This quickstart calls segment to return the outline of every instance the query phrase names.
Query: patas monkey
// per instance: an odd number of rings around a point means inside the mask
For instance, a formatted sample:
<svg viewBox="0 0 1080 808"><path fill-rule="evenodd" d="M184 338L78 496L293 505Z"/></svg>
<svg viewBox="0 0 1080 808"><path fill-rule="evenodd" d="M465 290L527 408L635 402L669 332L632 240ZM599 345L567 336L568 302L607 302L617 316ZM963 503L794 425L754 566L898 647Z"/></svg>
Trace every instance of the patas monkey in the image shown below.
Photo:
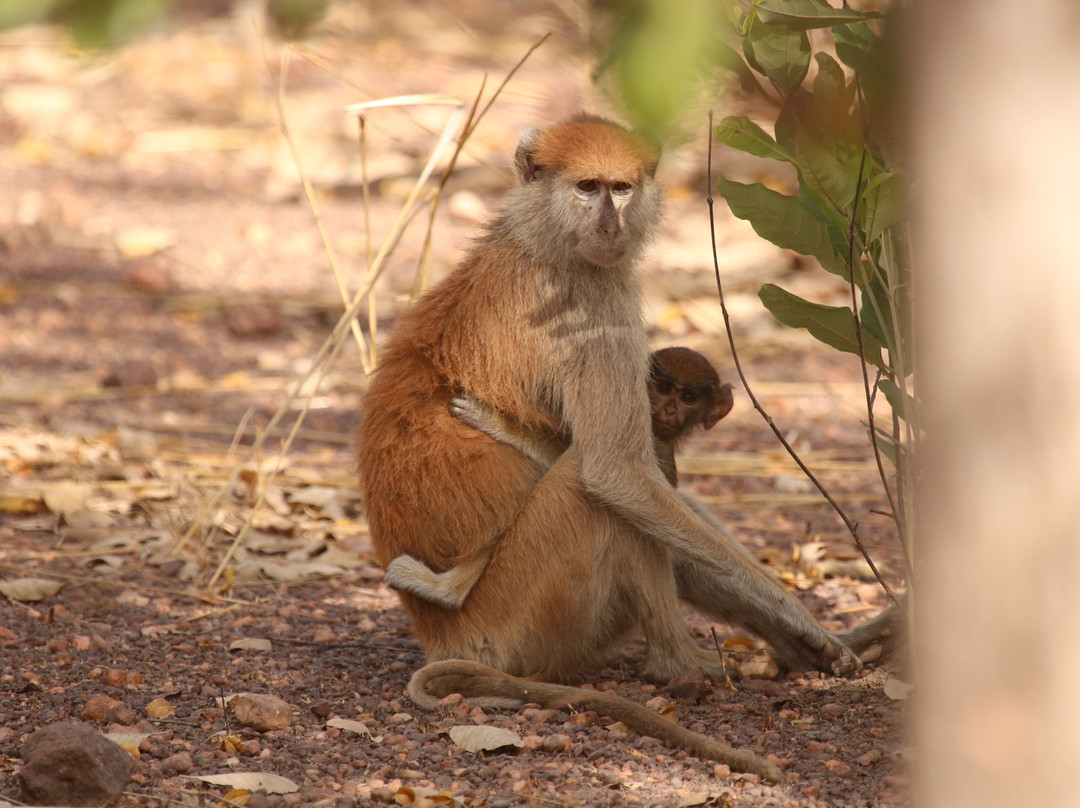
<svg viewBox="0 0 1080 808"><path fill-rule="evenodd" d="M849 672L861 665L858 655L890 634L898 621L889 613L844 634L830 633L725 531L703 519L668 483L656 460L647 392L648 356L635 268L659 221L661 193L653 178L658 155L651 145L616 125L588 116L532 132L520 144L514 161L521 181L498 216L457 269L399 316L363 402L358 454L361 484L376 560L384 566L407 554L439 572L495 549L461 609L448 609L404 592L399 594L429 662L458 659L480 662L511 675L558 678L581 672L611 656L634 633L645 636L648 657L643 676L663 682L696 667L718 672L720 661L695 645L680 614L680 597L714 619L736 623L764 638L787 667ZM544 474L530 457L453 417L448 404L467 394L535 431L569 435L570 446ZM467 663L463 695L479 696L496 684Z"/></svg>
<svg viewBox="0 0 1080 808"><path fill-rule="evenodd" d="M709 430L733 408L732 384L722 384L716 371L705 357L689 348L671 347L653 352L649 358L649 394L652 427L658 463L672 487L677 486L677 469L674 456L677 445L699 426ZM396 558L387 566L386 579L390 586L450 608L459 608L486 567L490 554L474 553L470 560L441 573L435 573L422 562L407 555ZM568 435L527 429L502 413L490 409L474 398L462 395L451 400L451 412L462 420L526 454L546 471L570 445Z"/></svg>

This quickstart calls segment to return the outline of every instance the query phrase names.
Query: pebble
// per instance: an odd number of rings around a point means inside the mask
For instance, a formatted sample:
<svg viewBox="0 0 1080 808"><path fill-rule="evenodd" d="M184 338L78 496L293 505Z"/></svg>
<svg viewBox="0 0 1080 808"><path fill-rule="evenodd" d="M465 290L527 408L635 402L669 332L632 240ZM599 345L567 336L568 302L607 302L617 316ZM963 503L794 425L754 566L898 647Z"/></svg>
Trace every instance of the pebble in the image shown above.
<svg viewBox="0 0 1080 808"><path fill-rule="evenodd" d="M122 703L119 701L103 694L99 694L90 698L86 703L81 711L80 718L85 721L93 721L99 723L103 723L107 720L110 710Z"/></svg>
<svg viewBox="0 0 1080 808"><path fill-rule="evenodd" d="M160 767L162 772L165 777L170 777L182 774L187 774L194 770L194 761L191 753L184 751L176 753L161 761Z"/></svg>
<svg viewBox="0 0 1080 808"><path fill-rule="evenodd" d="M120 746L105 738L87 724L76 722L61 722L36 730L26 740L22 753L24 763L18 777L30 802L41 805L92 805L105 803L119 795L129 782L134 763L131 756Z"/></svg>

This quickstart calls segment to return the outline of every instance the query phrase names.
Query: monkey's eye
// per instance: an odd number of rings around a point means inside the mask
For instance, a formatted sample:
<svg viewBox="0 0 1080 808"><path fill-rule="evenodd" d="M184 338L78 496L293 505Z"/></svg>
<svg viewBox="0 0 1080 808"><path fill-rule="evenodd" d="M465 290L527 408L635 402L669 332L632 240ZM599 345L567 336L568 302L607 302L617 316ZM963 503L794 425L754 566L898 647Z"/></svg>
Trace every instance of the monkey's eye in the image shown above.
<svg viewBox="0 0 1080 808"><path fill-rule="evenodd" d="M587 194L594 194L599 188L600 184L597 180L591 179L583 180L576 183L576 188L580 191Z"/></svg>
<svg viewBox="0 0 1080 808"><path fill-rule="evenodd" d="M627 182L617 182L612 185L612 192L618 195L627 195L632 192L633 188L632 184Z"/></svg>
<svg viewBox="0 0 1080 808"><path fill-rule="evenodd" d="M654 384L656 392L661 395L669 395L672 391L674 386L670 381L663 379L658 379Z"/></svg>
<svg viewBox="0 0 1080 808"><path fill-rule="evenodd" d="M698 396L696 392L689 390L684 390L680 396L680 400L685 404L691 406L697 403L698 400Z"/></svg>

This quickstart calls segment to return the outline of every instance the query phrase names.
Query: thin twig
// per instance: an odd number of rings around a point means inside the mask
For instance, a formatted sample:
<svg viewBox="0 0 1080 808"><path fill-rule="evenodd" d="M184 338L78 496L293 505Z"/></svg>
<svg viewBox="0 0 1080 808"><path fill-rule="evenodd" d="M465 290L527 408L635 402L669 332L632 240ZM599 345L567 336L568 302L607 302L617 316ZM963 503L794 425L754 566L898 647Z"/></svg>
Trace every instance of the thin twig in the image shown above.
<svg viewBox="0 0 1080 808"><path fill-rule="evenodd" d="M715 627L711 627L711 633L721 665L726 683L732 693L736 693L737 691L730 677L726 663L726 656L721 646Z"/></svg>
<svg viewBox="0 0 1080 808"><path fill-rule="evenodd" d="M856 219L859 207L859 201L868 149L864 138L864 144L861 155L852 209L849 221L848 248L848 278L859 354L858 359L863 382L871 443L880 479L891 511L895 514L896 506L882 458L882 454L876 430L874 411L876 384L871 387L865 354L864 335L859 313L858 286L855 280L854 251L856 236ZM899 602L880 573L856 531L852 528L851 533L854 543L887 595L894 603Z"/></svg>
<svg viewBox="0 0 1080 808"><path fill-rule="evenodd" d="M306 200L313 217L343 302L347 304L349 298L348 289L338 263L333 244L319 211L317 199L304 166L301 153L290 133L284 106L285 87L288 70L290 49L286 48L281 51L277 91L273 94L281 133L287 144L295 167L299 175ZM351 330L359 348L360 357L366 374L371 372L366 360L366 342L358 323L354 320L351 324ZM260 36L260 43L265 46Z"/></svg>

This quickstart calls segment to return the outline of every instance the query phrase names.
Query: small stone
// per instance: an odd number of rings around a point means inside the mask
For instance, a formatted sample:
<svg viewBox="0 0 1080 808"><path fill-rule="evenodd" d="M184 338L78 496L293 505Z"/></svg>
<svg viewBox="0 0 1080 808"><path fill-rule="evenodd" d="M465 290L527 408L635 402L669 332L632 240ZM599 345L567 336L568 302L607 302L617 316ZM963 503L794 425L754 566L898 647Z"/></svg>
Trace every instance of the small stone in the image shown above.
<svg viewBox="0 0 1080 808"><path fill-rule="evenodd" d="M845 715L847 711L843 706L835 703L828 703L821 706L820 711L822 713L834 717L839 717Z"/></svg>
<svg viewBox="0 0 1080 808"><path fill-rule="evenodd" d="M112 723L130 726L134 725L139 719L138 714L133 710L120 702L108 711L107 720Z"/></svg>
<svg viewBox="0 0 1080 808"><path fill-rule="evenodd" d="M194 768L194 762L191 753L184 751L172 755L162 761L160 765L163 775L167 777L190 773Z"/></svg>
<svg viewBox="0 0 1080 808"><path fill-rule="evenodd" d="M372 800L379 803L392 804L395 800L395 791L387 787L378 787L372 789L371 794Z"/></svg>
<svg viewBox="0 0 1080 808"><path fill-rule="evenodd" d="M333 711L333 706L328 700L320 700L310 704L310 709L312 713L321 718L327 718Z"/></svg>
<svg viewBox="0 0 1080 808"><path fill-rule="evenodd" d="M85 723L64 722L47 726L32 733L24 745L22 754L24 765L19 775L27 801L40 805L91 806L102 805L122 793L130 778L134 762L125 750L102 736Z"/></svg>
<svg viewBox="0 0 1080 808"><path fill-rule="evenodd" d="M872 749L867 752L856 759L856 762L862 766L870 766L876 763L882 759L883 753L877 749Z"/></svg>
<svg viewBox="0 0 1080 808"><path fill-rule="evenodd" d="M541 749L547 753L551 753L565 751L570 745L570 740L569 736L562 734L552 734L543 738Z"/></svg>
<svg viewBox="0 0 1080 808"><path fill-rule="evenodd" d="M712 687L706 678L704 671L699 668L689 670L683 675L671 680L661 691L674 698L684 700L699 701L712 692Z"/></svg>
<svg viewBox="0 0 1080 808"><path fill-rule="evenodd" d="M122 702L102 694L98 694L89 699L84 706L80 716L83 721L93 721L99 723L104 723L108 718L110 711L119 706Z"/></svg>
<svg viewBox="0 0 1080 808"><path fill-rule="evenodd" d="M238 723L261 732L282 729L292 722L292 706L276 696L266 694L244 693L233 698L229 703Z"/></svg>

